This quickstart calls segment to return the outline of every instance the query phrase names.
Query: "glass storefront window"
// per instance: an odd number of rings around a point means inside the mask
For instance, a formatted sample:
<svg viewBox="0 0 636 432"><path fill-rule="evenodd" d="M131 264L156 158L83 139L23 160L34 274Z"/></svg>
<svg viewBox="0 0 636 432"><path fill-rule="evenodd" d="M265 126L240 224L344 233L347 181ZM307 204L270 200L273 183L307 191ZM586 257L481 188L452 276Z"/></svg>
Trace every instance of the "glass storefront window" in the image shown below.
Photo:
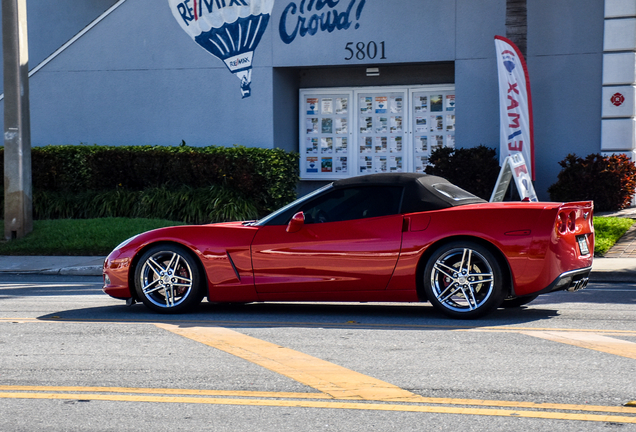
<svg viewBox="0 0 636 432"><path fill-rule="evenodd" d="M433 86L348 88L328 89L304 89L300 91L300 170L302 180L336 179L364 174L386 172L422 172L428 163L431 150L439 146L455 147L455 94L453 85Z"/></svg>

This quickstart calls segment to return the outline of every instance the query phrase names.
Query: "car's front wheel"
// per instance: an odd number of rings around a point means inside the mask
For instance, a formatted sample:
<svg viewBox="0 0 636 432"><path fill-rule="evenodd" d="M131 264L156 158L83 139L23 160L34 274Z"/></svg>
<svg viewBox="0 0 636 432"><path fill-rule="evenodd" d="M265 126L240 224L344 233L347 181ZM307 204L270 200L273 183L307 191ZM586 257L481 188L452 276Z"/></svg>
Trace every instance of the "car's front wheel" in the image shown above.
<svg viewBox="0 0 636 432"><path fill-rule="evenodd" d="M448 316L455 318L468 319L481 317L500 305L503 300L503 277L499 262L489 250L481 245L470 241L459 241L443 245L434 252L426 264L424 272L424 288L427 298L435 308Z"/></svg>
<svg viewBox="0 0 636 432"><path fill-rule="evenodd" d="M165 313L179 313L184 312L199 304L205 294L201 282L201 276L194 257L187 249L177 245L157 245L146 251L141 257L135 269L135 287L137 295L147 307L155 311Z"/></svg>

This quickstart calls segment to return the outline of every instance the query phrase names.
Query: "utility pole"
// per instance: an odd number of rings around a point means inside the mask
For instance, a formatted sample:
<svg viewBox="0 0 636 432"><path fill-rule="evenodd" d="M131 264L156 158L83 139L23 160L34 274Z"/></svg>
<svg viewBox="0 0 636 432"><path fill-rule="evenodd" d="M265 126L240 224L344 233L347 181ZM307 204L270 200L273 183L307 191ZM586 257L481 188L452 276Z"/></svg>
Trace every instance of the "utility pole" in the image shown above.
<svg viewBox="0 0 636 432"><path fill-rule="evenodd" d="M23 237L33 230L32 207L32 183L28 68L28 49L26 0L2 0L2 26L4 81L4 239L10 240Z"/></svg>

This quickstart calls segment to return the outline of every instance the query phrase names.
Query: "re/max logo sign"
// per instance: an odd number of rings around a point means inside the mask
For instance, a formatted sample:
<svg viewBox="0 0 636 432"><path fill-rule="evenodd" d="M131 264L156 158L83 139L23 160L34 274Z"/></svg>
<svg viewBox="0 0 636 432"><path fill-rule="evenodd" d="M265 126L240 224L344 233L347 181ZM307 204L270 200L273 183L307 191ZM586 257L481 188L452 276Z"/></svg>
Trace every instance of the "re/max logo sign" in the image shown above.
<svg viewBox="0 0 636 432"><path fill-rule="evenodd" d="M244 57L234 60L227 63L231 67L236 67L244 64L248 64L251 63L251 60L249 56Z"/></svg>
<svg viewBox="0 0 636 432"><path fill-rule="evenodd" d="M205 12L210 13L215 9L220 9L233 6L249 6L248 0L185 0L176 6L179 13L186 25L189 25L189 22L198 20Z"/></svg>

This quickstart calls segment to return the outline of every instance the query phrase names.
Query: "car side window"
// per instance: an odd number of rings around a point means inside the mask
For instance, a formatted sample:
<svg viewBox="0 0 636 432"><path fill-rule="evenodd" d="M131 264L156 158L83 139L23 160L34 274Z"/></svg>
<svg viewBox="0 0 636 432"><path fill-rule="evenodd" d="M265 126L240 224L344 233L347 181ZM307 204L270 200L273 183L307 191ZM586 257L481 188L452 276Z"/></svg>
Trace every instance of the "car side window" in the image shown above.
<svg viewBox="0 0 636 432"><path fill-rule="evenodd" d="M301 210L305 216L305 223L315 223L334 222L375 217L391 215L399 213L402 195L402 187L390 186L374 187L356 187L336 189L307 203Z"/></svg>

